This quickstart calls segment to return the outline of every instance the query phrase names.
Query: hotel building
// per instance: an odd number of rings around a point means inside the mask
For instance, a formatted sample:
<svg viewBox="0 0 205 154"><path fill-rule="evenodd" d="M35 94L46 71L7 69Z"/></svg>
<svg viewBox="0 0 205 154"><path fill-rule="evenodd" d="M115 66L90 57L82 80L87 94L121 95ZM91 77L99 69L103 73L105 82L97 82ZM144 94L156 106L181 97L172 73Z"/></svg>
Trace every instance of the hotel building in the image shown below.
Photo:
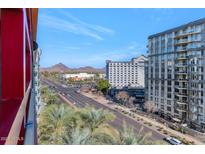
<svg viewBox="0 0 205 154"><path fill-rule="evenodd" d="M130 61L115 61L107 60L106 63L106 77L113 88L114 87L125 87L129 86L134 87L144 87L144 62L148 59L143 55L139 56L141 57L135 58L134 58Z"/></svg>
<svg viewBox="0 0 205 154"><path fill-rule="evenodd" d="M157 110L161 113L165 115L179 120L183 123L187 123L200 128L205 129L205 61L205 46L205 19L201 19L160 33L152 35L148 37L148 61L146 71L146 75L147 83L146 81L147 100L151 103L155 103Z"/></svg>

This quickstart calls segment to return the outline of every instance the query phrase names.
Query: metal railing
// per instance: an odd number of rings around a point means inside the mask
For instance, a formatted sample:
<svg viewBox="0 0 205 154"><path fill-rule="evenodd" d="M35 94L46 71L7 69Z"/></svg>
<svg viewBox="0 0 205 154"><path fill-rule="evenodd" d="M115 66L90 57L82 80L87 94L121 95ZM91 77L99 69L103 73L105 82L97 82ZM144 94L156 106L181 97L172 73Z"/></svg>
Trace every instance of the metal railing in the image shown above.
<svg viewBox="0 0 205 154"><path fill-rule="evenodd" d="M24 144L27 145L33 145L37 144L37 135L36 131L37 127L36 129L37 124L36 119L36 113L35 106L36 108L35 92L33 88L31 91L31 93L29 107L28 111L28 115L27 122L25 126L26 131L25 133Z"/></svg>

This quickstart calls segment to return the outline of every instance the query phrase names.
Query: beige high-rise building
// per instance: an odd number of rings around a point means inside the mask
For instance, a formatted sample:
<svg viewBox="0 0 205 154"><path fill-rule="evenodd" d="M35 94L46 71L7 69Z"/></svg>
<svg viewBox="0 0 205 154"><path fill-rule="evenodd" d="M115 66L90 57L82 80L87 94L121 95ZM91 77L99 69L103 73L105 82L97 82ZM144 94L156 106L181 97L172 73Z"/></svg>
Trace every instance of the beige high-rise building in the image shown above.
<svg viewBox="0 0 205 154"><path fill-rule="evenodd" d="M146 83L147 97L148 101L155 104L158 111L166 116L168 116L179 119L181 122L186 123L204 129L205 127L205 54L205 19L200 19L172 29L152 35L148 37L148 54L147 73L146 77L147 81Z"/></svg>
<svg viewBox="0 0 205 154"><path fill-rule="evenodd" d="M114 87L125 87L129 86L134 87L144 87L144 64L147 59L144 55L141 55L140 57L134 58L130 61L115 61L107 60L106 63L106 77L113 88Z"/></svg>

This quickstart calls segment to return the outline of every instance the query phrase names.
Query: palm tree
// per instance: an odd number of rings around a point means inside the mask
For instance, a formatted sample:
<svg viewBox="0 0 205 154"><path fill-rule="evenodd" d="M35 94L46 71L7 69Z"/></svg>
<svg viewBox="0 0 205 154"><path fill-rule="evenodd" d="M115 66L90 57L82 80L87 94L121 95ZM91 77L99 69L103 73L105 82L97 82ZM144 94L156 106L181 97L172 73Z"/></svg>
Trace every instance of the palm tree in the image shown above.
<svg viewBox="0 0 205 154"><path fill-rule="evenodd" d="M62 144L63 142L62 138L66 132L68 126L72 125L74 123L69 123L71 122L67 120L70 119L67 117L72 116L73 112L71 109L64 105L49 105L43 112L40 116L39 129L39 136L40 142L44 143L44 141L46 141L52 144Z"/></svg>
<svg viewBox="0 0 205 154"><path fill-rule="evenodd" d="M41 97L44 103L48 104L46 105L53 104L54 104L58 102L59 100L56 93L52 91L47 87L49 86L43 86L41 89Z"/></svg>
<svg viewBox="0 0 205 154"><path fill-rule="evenodd" d="M115 119L115 115L111 113L106 110L100 109L96 109L93 107L87 107L83 109L79 112L79 114L81 118L83 122L84 120L85 126L86 128L87 126L90 130L92 135L94 133L96 129L98 129L103 128L106 124L107 126L107 123Z"/></svg>
<svg viewBox="0 0 205 154"><path fill-rule="evenodd" d="M126 145L135 144L152 144L154 143L148 140L151 134L142 134L142 128L136 136L133 127L128 127L124 122L122 129L118 131L118 130L114 128L110 125L108 123L114 120L115 116L111 113L106 110L100 109L96 109L92 107L87 107L83 109L76 110L67 106L63 104L59 105L60 104L51 104L53 105L48 105L40 116L39 129L39 144L69 144L73 145L73 144L77 145L86 144L109 144L107 145L116 144L122 144Z"/></svg>
<svg viewBox="0 0 205 154"><path fill-rule="evenodd" d="M121 130L119 132L119 139L118 143L124 145L132 145L137 144L135 145L144 144L142 145L148 144L152 144L152 142L148 139L150 138L152 134L150 133L145 134L141 131L143 131L143 128L141 128L137 134L137 135L135 134L134 129L134 128L129 126L124 122L123 121L123 126Z"/></svg>
<svg viewBox="0 0 205 154"><path fill-rule="evenodd" d="M69 131L67 133L63 138L63 140L64 144L75 145L83 145L87 144L88 141L90 137L90 131L87 127L87 129L83 129L79 127L75 127L77 128L73 128Z"/></svg>
<svg viewBox="0 0 205 154"><path fill-rule="evenodd" d="M78 112L80 116L80 117L84 123L83 129L89 129L89 136L87 139L86 145L87 144L113 144L115 136L117 133L115 129L109 125L107 124L110 122L115 119L115 115L111 113L106 110L100 109L96 109L92 107L87 107Z"/></svg>

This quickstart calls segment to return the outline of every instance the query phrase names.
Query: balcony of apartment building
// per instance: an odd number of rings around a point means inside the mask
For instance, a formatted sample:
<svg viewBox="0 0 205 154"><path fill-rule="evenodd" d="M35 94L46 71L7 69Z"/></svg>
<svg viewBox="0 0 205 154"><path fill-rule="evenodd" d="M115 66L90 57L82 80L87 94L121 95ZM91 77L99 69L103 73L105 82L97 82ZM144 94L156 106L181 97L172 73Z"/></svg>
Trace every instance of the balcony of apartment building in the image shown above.
<svg viewBox="0 0 205 154"><path fill-rule="evenodd" d="M175 85L175 96L177 101L180 102L187 102L188 92L189 91L185 88L184 87L187 87L187 83L185 82L186 83L176 82L179 84ZM179 87L183 87L183 88L179 88Z"/></svg>
<svg viewBox="0 0 205 154"><path fill-rule="evenodd" d="M183 74L181 75L185 74L185 76L188 72L188 68L186 67L176 67L175 70L175 74Z"/></svg>
<svg viewBox="0 0 205 154"><path fill-rule="evenodd" d="M179 112L183 113L187 113L188 109L187 104L181 104L177 103L176 106L176 110Z"/></svg>
<svg viewBox="0 0 205 154"><path fill-rule="evenodd" d="M181 38L194 34L200 33L201 32L200 29L187 29L185 30L181 30L175 33L175 37L174 38L176 39Z"/></svg>
<svg viewBox="0 0 205 154"><path fill-rule="evenodd" d="M187 37L180 39L176 39L174 43L176 43L173 45L178 46L185 45L189 43L188 37Z"/></svg>
<svg viewBox="0 0 205 154"><path fill-rule="evenodd" d="M180 74L176 74L175 77L176 81L179 82L188 82L188 74L182 74L184 73Z"/></svg>
<svg viewBox="0 0 205 154"><path fill-rule="evenodd" d="M36 39L37 21L37 17L38 9L19 9L0 9L0 54L1 58L0 65L0 119L0 144L10 144L14 145L19 144L36 144L36 140L37 138L36 134L35 113L35 87L33 79L33 66L35 59L34 52L37 47L34 42Z"/></svg>
<svg viewBox="0 0 205 154"><path fill-rule="evenodd" d="M180 67L178 68L183 67L187 67L188 66L188 62L186 61L176 61L175 63L175 67Z"/></svg>
<svg viewBox="0 0 205 154"><path fill-rule="evenodd" d="M188 97L188 93L186 92L177 92L174 94L180 98L181 97L182 98L186 97L187 98ZM181 88L180 90L182 90Z"/></svg>
<svg viewBox="0 0 205 154"><path fill-rule="evenodd" d="M186 83L182 83L184 82L180 83L182 82L177 82L179 83L175 85L175 88L178 89L187 89L188 88L188 84Z"/></svg>
<svg viewBox="0 0 205 154"><path fill-rule="evenodd" d="M181 54L177 54L176 58L174 58L178 61L184 61L188 59L189 58L187 54L185 53Z"/></svg>
<svg viewBox="0 0 205 154"><path fill-rule="evenodd" d="M187 47L186 45L182 45L184 46L179 46L175 47L175 51L178 52L186 52L188 48Z"/></svg>
<svg viewBox="0 0 205 154"><path fill-rule="evenodd" d="M195 42L201 42L201 38L197 38L189 37L187 35L187 37L175 39L174 44L176 46L184 46L190 43L195 43L193 42L197 43Z"/></svg>
<svg viewBox="0 0 205 154"><path fill-rule="evenodd" d="M187 105L188 103L188 97L182 97L179 95L175 95L175 101L176 105L179 105L177 106L182 105Z"/></svg>

